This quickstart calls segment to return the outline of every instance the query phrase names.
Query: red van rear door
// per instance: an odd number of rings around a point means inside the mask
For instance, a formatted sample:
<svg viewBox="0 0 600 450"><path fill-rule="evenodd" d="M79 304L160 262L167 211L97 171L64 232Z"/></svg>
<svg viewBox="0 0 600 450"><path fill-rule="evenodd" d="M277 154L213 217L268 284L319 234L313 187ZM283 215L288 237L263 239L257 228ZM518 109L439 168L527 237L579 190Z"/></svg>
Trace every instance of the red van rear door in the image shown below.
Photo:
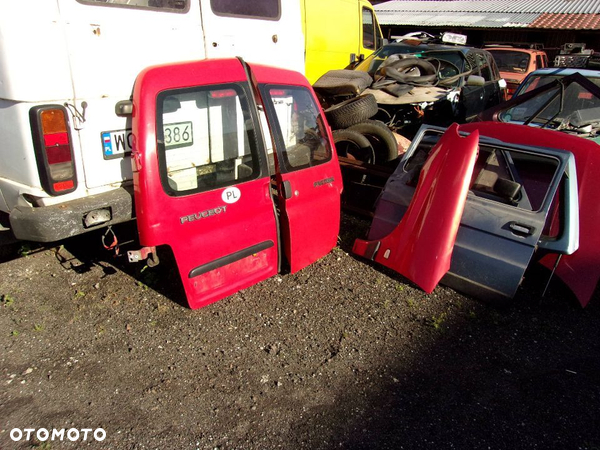
<svg viewBox="0 0 600 450"><path fill-rule="evenodd" d="M242 63L234 59L173 64L145 69L138 77L134 92L133 132L134 136L134 183L136 210L141 244L148 247L169 245L174 254L190 307L195 308L204 306L276 274L278 269L278 236L275 210L271 192L267 158L253 94Z"/></svg>
<svg viewBox="0 0 600 450"><path fill-rule="evenodd" d="M312 89L304 76L290 71L280 78L281 72L275 73L271 68L252 65L252 72L260 90L270 131L276 150L276 176L283 248L292 273L303 268L329 253L336 244L340 225L340 199L342 188L341 173L330 130Z"/></svg>

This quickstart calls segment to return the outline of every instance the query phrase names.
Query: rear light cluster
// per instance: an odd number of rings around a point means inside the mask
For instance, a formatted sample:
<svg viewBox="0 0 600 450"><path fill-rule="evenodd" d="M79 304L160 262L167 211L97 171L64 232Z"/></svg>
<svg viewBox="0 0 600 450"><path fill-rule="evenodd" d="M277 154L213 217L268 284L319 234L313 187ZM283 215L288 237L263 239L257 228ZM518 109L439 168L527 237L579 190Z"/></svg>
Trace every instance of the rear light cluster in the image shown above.
<svg viewBox="0 0 600 450"><path fill-rule="evenodd" d="M30 113L30 119L38 169L42 186L50 195L60 195L74 191L77 186L77 182L70 131L68 124L67 110L62 105L44 105L31 108Z"/></svg>

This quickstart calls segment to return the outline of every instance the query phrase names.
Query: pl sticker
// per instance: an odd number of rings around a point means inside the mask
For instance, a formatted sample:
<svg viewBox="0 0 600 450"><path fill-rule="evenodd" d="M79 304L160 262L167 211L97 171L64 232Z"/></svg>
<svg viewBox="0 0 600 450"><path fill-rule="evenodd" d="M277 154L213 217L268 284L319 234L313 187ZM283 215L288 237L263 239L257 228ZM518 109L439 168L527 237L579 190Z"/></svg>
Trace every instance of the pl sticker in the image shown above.
<svg viewBox="0 0 600 450"><path fill-rule="evenodd" d="M236 203L240 198L241 196L241 192L237 187L233 186L229 187L223 191L222 195L222 199L225 203L230 204Z"/></svg>

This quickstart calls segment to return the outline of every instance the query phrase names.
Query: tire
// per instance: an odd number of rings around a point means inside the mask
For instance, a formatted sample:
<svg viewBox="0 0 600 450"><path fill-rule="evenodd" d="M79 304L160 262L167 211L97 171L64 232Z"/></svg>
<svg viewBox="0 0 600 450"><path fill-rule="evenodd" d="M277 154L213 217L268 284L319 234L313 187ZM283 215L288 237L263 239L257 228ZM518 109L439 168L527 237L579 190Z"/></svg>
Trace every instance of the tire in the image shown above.
<svg viewBox="0 0 600 450"><path fill-rule="evenodd" d="M347 128L368 119L376 114L378 110L377 103L373 94L365 94L350 99L337 104L325 110L325 114L328 122L332 129L340 129Z"/></svg>
<svg viewBox="0 0 600 450"><path fill-rule="evenodd" d="M364 162L374 164L375 156L374 150L368 138L360 133L352 130L336 130L332 133L338 156L346 157Z"/></svg>
<svg viewBox="0 0 600 450"><path fill-rule="evenodd" d="M394 62L389 65L382 68L381 70L382 74L399 82L413 84L430 84L436 81L437 77L437 71L433 64L427 61L417 58L405 58ZM406 70L412 68L418 68L420 75L418 76L413 76L405 72Z"/></svg>
<svg viewBox="0 0 600 450"><path fill-rule="evenodd" d="M375 160L375 152L368 138L358 132L349 130L335 130L332 134L338 156L346 157L346 158L374 164ZM343 176L344 180L357 183L364 183L366 179L366 174L357 173L350 169L348 171L344 171Z"/></svg>
<svg viewBox="0 0 600 450"><path fill-rule="evenodd" d="M398 156L398 144L392 132L383 122L375 120L368 120L352 126L347 130L357 132L367 137L375 152L375 163L384 163L396 159Z"/></svg>

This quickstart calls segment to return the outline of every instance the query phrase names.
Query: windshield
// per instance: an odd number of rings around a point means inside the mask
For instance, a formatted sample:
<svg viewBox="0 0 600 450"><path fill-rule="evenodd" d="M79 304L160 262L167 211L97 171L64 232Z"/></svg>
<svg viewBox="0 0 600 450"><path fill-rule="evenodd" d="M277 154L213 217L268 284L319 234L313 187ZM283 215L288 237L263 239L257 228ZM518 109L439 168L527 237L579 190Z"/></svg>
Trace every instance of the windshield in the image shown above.
<svg viewBox="0 0 600 450"><path fill-rule="evenodd" d="M504 72L519 73L526 73L530 63L530 54L522 51L502 50L488 50L493 56L500 71Z"/></svg>
<svg viewBox="0 0 600 450"><path fill-rule="evenodd" d="M424 58L431 58L451 64L441 64L431 61L440 70L439 74L440 78L449 78L465 71L466 61L461 52L456 50L425 50L422 48L405 45L392 45L383 47L376 52L372 54L358 65L355 70L367 72L373 77L381 65L389 56L396 54L410 54L417 57Z"/></svg>
<svg viewBox="0 0 600 450"><path fill-rule="evenodd" d="M564 75L546 75L544 76L531 76L527 78L524 82L522 86L519 90L518 95L521 95L525 93L548 84L559 79L564 78ZM600 77L588 77L588 79L595 84L600 87Z"/></svg>
<svg viewBox="0 0 600 450"><path fill-rule="evenodd" d="M506 110L499 115L499 119L504 122L519 122L535 124L556 130L575 129L589 125L598 126L600 122L600 98L575 81L564 87L561 83L553 88L527 100ZM555 77L538 78L534 87L530 86L527 90L531 90L535 87L539 87L557 78ZM592 79L597 85L600 79Z"/></svg>

